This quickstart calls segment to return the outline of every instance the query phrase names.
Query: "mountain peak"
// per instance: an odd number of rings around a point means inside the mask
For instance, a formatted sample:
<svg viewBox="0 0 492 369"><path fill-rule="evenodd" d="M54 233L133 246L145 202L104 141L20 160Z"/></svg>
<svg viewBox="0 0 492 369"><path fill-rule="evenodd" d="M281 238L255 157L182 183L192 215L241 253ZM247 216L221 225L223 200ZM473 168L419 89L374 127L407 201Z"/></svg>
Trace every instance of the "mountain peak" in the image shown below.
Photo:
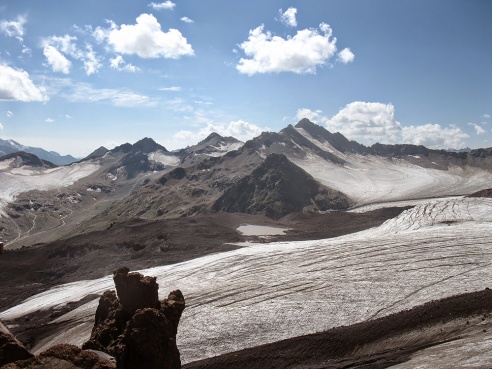
<svg viewBox="0 0 492 369"><path fill-rule="evenodd" d="M164 147L155 142L152 138L151 138L146 137L136 142L133 146L133 150L141 151L147 153L148 153L159 150L166 152L168 152L168 150Z"/></svg>

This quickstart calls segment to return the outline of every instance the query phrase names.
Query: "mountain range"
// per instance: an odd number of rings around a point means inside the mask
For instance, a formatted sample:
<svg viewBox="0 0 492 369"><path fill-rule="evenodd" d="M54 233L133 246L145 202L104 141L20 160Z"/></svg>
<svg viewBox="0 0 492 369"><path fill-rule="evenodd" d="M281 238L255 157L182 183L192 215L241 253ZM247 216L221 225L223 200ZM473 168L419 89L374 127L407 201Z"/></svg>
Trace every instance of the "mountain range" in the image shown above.
<svg viewBox="0 0 492 369"><path fill-rule="evenodd" d="M47 151L41 148L26 146L20 144L15 141L11 140L4 140L0 139L0 156L1 156L21 151L24 152L36 155L38 157L43 160L49 161L57 165L65 165L70 164L78 160L74 157L70 155L60 155L59 153L52 151Z"/></svg>
<svg viewBox="0 0 492 369"><path fill-rule="evenodd" d="M59 237L103 229L108 226L135 218L152 219L165 219L225 212L265 215L273 219L279 219L291 213L338 211L373 203L442 196L463 195L490 187L492 179L492 148L472 150L468 152L453 152L429 149L423 146L375 144L369 147L349 140L340 133L332 133L305 118L294 126L290 125L279 132L266 132L244 143L232 138L213 133L196 145L171 152L150 138L145 138L133 144L126 143L111 150L101 147L83 159L65 166L47 166L45 161L36 162L22 154L10 154L0 158L1 193L0 210L4 215L0 220L0 237L9 245L18 247L38 242L52 241ZM9 140L11 148L28 149ZM43 217L35 216L43 211Z"/></svg>

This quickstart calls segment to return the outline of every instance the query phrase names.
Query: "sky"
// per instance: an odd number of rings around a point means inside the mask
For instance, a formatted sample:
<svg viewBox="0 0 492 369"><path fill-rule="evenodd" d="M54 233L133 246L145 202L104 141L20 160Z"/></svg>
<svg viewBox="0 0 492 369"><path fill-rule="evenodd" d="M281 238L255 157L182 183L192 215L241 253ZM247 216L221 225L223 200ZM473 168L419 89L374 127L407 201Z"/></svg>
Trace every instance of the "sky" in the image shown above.
<svg viewBox="0 0 492 369"><path fill-rule="evenodd" d="M171 151L195 144L212 132L246 141L265 131L278 131L305 118L366 145L378 142L420 144L432 148L492 147L492 0L295 0L291 1L175 0L156 1L132 0L1 0L0 5L0 138L79 157L84 157L102 145L109 148L149 136Z"/></svg>

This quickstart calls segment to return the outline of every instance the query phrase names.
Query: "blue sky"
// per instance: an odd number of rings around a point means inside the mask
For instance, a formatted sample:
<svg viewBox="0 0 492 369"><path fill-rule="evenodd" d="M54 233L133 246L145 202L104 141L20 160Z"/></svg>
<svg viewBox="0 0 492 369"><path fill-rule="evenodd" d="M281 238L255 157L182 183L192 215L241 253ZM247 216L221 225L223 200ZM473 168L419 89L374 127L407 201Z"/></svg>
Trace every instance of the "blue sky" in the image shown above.
<svg viewBox="0 0 492 369"><path fill-rule="evenodd" d="M370 0L303 0L296 1L168 0L164 1L110 0L21 0L0 2L0 137L80 157L103 145L108 147L150 136L170 150L196 143L213 131L245 141L266 130L277 131L306 117L334 132L338 131L350 138L368 145L378 142L422 144L433 148L492 147L492 21L492 0Z"/></svg>

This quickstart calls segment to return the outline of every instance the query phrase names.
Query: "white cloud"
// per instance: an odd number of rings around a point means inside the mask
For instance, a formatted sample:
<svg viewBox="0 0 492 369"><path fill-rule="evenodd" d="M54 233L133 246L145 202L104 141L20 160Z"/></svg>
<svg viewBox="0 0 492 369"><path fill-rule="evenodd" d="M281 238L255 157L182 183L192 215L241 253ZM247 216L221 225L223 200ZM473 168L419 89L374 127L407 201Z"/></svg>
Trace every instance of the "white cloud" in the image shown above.
<svg viewBox="0 0 492 369"><path fill-rule="evenodd" d="M353 61L355 58L355 56L350 49L351 48L344 48L343 50L338 53L338 57L337 60L345 64L346 64Z"/></svg>
<svg viewBox="0 0 492 369"><path fill-rule="evenodd" d="M0 21L0 29L5 35L9 37L13 37L17 38L21 42L23 41L23 37L25 33L24 25L27 21L24 16L18 16L16 21L10 21L4 20Z"/></svg>
<svg viewBox="0 0 492 369"><path fill-rule="evenodd" d="M475 129L476 134L479 135L484 134L486 132L480 125L470 122L467 124L471 126Z"/></svg>
<svg viewBox="0 0 492 369"><path fill-rule="evenodd" d="M71 62L53 46L48 45L43 48L43 53L46 58L48 63L51 67L54 72L60 72L67 75L70 71L71 66Z"/></svg>
<svg viewBox="0 0 492 369"><path fill-rule="evenodd" d="M319 27L321 32L315 29L306 29L297 31L295 36L284 39L281 37L272 35L269 31L264 32L264 24L251 31L250 29L248 40L238 45L250 59L241 58L236 66L237 70L241 73L249 75L253 75L257 73L267 73L292 72L300 74L304 73L315 74L317 67L325 64L337 52L336 43L336 38L330 39L332 35L331 27L327 23L322 23Z"/></svg>
<svg viewBox="0 0 492 369"><path fill-rule="evenodd" d="M49 123L53 123L54 121L55 120L51 118L47 118L46 120L45 118L45 122Z"/></svg>
<svg viewBox="0 0 492 369"><path fill-rule="evenodd" d="M96 73L101 66L100 60L98 58L91 45L86 45L87 52L82 56L82 59L86 73L88 76L93 74Z"/></svg>
<svg viewBox="0 0 492 369"><path fill-rule="evenodd" d="M43 51L48 63L54 72L60 72L66 74L70 73L71 61L66 57L68 56L82 62L87 76L96 73L101 66L100 60L90 44L85 44L85 50L79 49L76 44L77 37L68 35L63 36L54 36L46 38L42 41Z"/></svg>
<svg viewBox="0 0 492 369"><path fill-rule="evenodd" d="M162 32L161 26L153 15L149 14L141 14L136 20L136 25L127 25L123 24L119 27L113 24L111 29L105 34L109 45L118 53L123 54L137 55L142 58L158 58L160 57L173 59L177 59L183 56L190 56L195 55L192 47L183 36L178 29L171 29L167 32ZM101 35L105 32L99 32Z"/></svg>
<svg viewBox="0 0 492 369"><path fill-rule="evenodd" d="M403 127L402 136L403 143L408 143L425 146L429 148L441 149L454 148L462 148L466 146L465 139L469 138L469 135L461 131L461 129L457 127L442 127L438 124L426 124L424 125Z"/></svg>
<svg viewBox="0 0 492 369"><path fill-rule="evenodd" d="M491 117L490 114L483 114L482 117L483 118L487 119Z"/></svg>
<svg viewBox="0 0 492 369"><path fill-rule="evenodd" d="M111 89L94 89L88 84L81 83L73 86L73 90L65 95L68 100L74 102L109 102L116 106L123 107L148 107L155 106L158 101L147 96L138 94L131 91Z"/></svg>
<svg viewBox="0 0 492 369"><path fill-rule="evenodd" d="M126 63L121 55L117 55L114 59L110 59L110 64L111 68L116 70L121 71L135 72L139 70L139 68L129 63Z"/></svg>
<svg viewBox="0 0 492 369"><path fill-rule="evenodd" d="M347 105L334 116L326 122L328 129L333 131L337 131L350 138L363 142L398 142L398 138L401 131L401 124L394 118L394 105L388 104L356 101Z"/></svg>
<svg viewBox="0 0 492 369"><path fill-rule="evenodd" d="M167 87L159 88L159 91L165 91L178 92L182 91L182 88L178 86L170 86L172 87Z"/></svg>
<svg viewBox="0 0 492 369"><path fill-rule="evenodd" d="M3 130L4 128L3 124L1 122L0 124L0 130Z"/></svg>
<svg viewBox="0 0 492 369"><path fill-rule="evenodd" d="M149 6L156 10L172 10L176 5L176 4L169 0L164 1L166 2L161 3L157 3L153 2L147 5Z"/></svg>
<svg viewBox="0 0 492 369"><path fill-rule="evenodd" d="M25 71L20 69L15 69L5 65L0 65L0 100L14 100L27 102L32 101L47 101L48 99L43 88L35 85L30 78L29 74Z"/></svg>
<svg viewBox="0 0 492 369"><path fill-rule="evenodd" d="M284 13L281 8L279 11L280 17L280 21L285 25L291 27L297 27L297 22L296 18L297 10L296 8L290 7Z"/></svg>
<svg viewBox="0 0 492 369"><path fill-rule="evenodd" d="M223 124L207 121L206 126L197 131L193 132L188 130L182 130L176 133L173 137L175 140L185 141L189 144L193 144L202 140L212 133L214 132L219 134L222 136L231 136L243 142L259 135L263 132L270 130L267 128L263 128L251 123L249 123L243 120L238 120Z"/></svg>
<svg viewBox="0 0 492 369"><path fill-rule="evenodd" d="M186 23L193 23L195 22L191 19L185 16L185 17L180 18L180 20Z"/></svg>
<svg viewBox="0 0 492 369"><path fill-rule="evenodd" d="M6 114L7 117L10 118L14 116L14 113L10 111L7 111Z"/></svg>
<svg viewBox="0 0 492 369"><path fill-rule="evenodd" d="M432 124L404 126L394 118L394 105L374 102L364 102L356 101L347 105L331 118L324 117L321 111L304 108L297 111L297 119L307 118L316 123L326 125L331 132L339 132L349 139L357 141L366 145L371 145L377 142L389 144L402 143L421 145L431 148L460 148L466 146L465 141L470 136L455 126L443 127L438 124Z"/></svg>

